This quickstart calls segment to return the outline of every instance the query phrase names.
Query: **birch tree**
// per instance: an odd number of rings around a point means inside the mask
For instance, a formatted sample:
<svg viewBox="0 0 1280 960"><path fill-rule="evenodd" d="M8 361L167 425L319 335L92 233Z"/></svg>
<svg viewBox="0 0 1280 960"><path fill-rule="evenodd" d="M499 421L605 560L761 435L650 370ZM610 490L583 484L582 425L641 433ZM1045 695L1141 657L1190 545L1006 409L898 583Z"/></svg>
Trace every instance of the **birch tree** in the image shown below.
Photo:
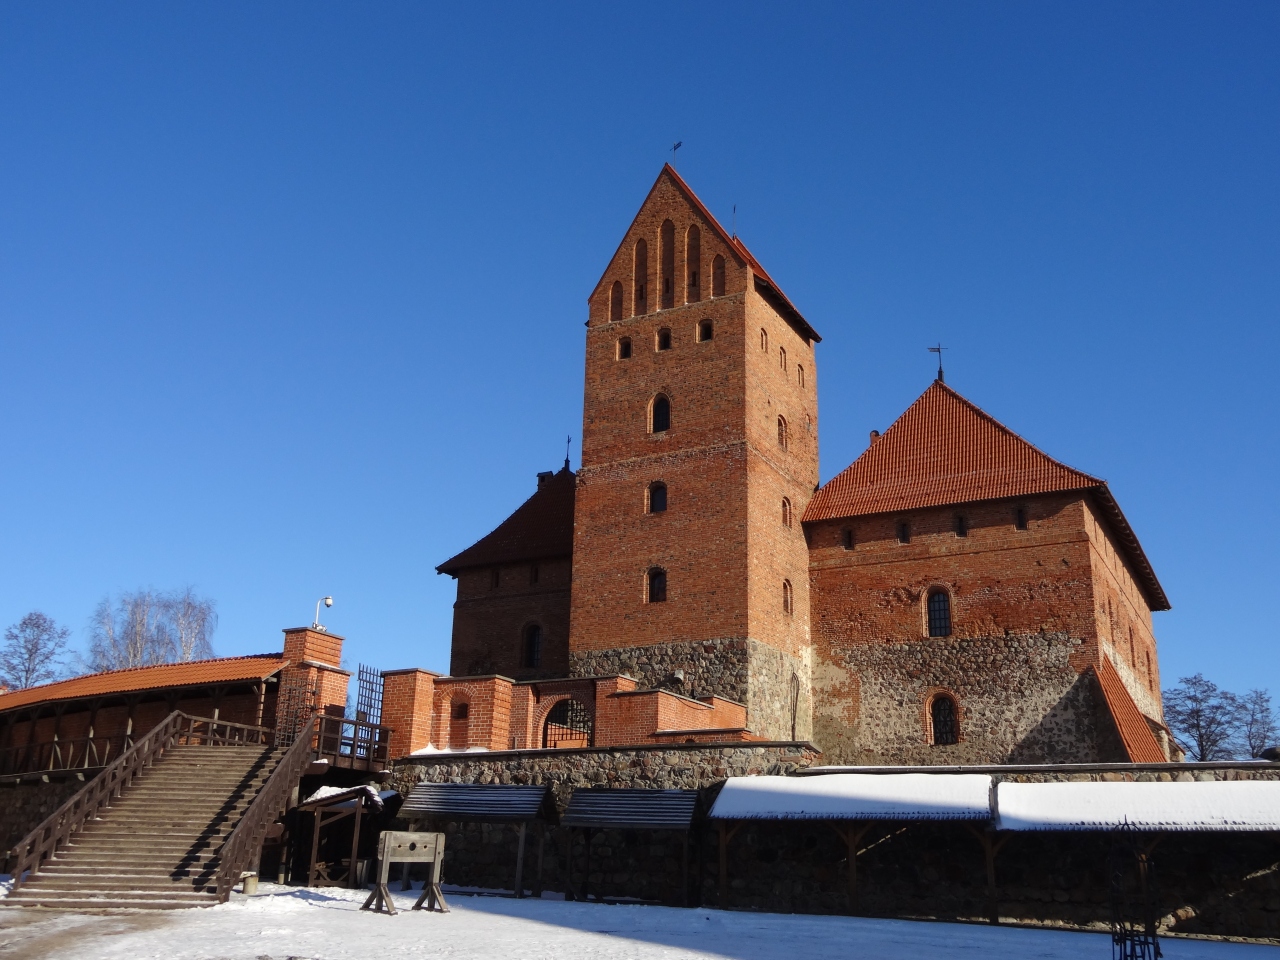
<svg viewBox="0 0 1280 960"><path fill-rule="evenodd" d="M17 690L58 679L63 673L62 661L70 631L57 625L56 621L39 611L32 611L5 631L4 644L0 649L0 684L11 690Z"/></svg>

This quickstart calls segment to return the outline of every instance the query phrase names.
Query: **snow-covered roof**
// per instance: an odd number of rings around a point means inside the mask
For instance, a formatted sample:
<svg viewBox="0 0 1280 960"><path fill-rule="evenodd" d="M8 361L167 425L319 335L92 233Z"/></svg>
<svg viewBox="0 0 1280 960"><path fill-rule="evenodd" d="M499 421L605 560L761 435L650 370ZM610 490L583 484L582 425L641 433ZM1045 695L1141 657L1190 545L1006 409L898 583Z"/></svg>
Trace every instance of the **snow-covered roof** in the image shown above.
<svg viewBox="0 0 1280 960"><path fill-rule="evenodd" d="M1112 828L1129 823L1140 829L1175 831L1252 830L1280 830L1280 781L1223 781L1219 782L1124 782L1000 783L996 789L999 830L1026 831L1095 830Z"/></svg>
<svg viewBox="0 0 1280 960"><path fill-rule="evenodd" d="M709 815L715 819L845 819L904 820L990 820L991 776L976 774L857 774L851 773L806 777L762 776L728 778Z"/></svg>
<svg viewBox="0 0 1280 960"><path fill-rule="evenodd" d="M378 810L382 809L385 797L370 784L353 787L321 786L298 806L306 806L319 803L337 808L353 805L357 800L361 800Z"/></svg>

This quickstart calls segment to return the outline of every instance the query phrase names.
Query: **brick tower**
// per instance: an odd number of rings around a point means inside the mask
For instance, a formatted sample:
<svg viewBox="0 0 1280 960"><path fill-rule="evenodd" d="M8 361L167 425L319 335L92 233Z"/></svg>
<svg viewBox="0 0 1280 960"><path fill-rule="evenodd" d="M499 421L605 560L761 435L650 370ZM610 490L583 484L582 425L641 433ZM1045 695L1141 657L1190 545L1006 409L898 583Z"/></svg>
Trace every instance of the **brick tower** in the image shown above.
<svg viewBox="0 0 1280 960"><path fill-rule="evenodd" d="M811 727L808 553L800 519L818 482L816 370L813 346L820 338L744 246L720 225L669 164L662 171L589 300L582 455L576 494L570 627L570 671L575 676L631 675L643 686L663 686L691 696L717 695L747 704L750 730L778 740L809 736Z"/></svg>

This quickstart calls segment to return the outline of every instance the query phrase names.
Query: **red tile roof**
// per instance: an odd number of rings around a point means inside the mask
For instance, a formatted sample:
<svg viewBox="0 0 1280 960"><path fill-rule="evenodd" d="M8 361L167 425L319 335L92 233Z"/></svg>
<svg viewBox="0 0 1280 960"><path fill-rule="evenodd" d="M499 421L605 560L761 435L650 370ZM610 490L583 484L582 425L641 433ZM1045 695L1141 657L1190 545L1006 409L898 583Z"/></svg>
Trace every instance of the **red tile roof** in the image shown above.
<svg viewBox="0 0 1280 960"><path fill-rule="evenodd" d="M534 494L492 532L465 550L438 566L437 571L455 576L464 568L539 559L570 556L572 551L576 475L566 467L544 480Z"/></svg>
<svg viewBox="0 0 1280 960"><path fill-rule="evenodd" d="M280 670L289 663L282 655L272 654L214 659L101 672L38 686L0 695L0 712L44 702L86 698L157 689L265 679Z"/></svg>
<svg viewBox="0 0 1280 960"><path fill-rule="evenodd" d="M795 325L802 335L815 342L820 342L822 338L807 321L772 278L751 253L741 239L729 233L670 164L664 164L650 194L664 175L669 177L744 265L748 267L756 281L757 287L766 297L775 301L775 305L788 321ZM616 251L610 262L618 256Z"/></svg>
<svg viewBox="0 0 1280 960"><path fill-rule="evenodd" d="M1088 492L1106 517L1129 559L1152 610L1169 609L1168 601L1138 541L1105 482L1052 459L940 381L935 381L854 463L823 486L810 502L802 519L807 522L852 517L980 501L1071 491Z"/></svg>
<svg viewBox="0 0 1280 960"><path fill-rule="evenodd" d="M1108 710L1116 726L1130 762L1141 763L1164 763L1167 759L1148 723L1125 686L1114 666L1104 654L1098 667L1090 667L1099 682Z"/></svg>

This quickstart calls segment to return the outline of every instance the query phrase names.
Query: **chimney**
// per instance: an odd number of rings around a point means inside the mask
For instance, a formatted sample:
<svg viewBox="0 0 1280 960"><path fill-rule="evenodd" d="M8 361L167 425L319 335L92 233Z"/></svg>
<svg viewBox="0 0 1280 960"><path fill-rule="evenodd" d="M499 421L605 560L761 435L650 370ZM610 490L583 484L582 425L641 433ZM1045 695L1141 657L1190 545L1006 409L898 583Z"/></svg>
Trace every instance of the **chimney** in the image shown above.
<svg viewBox="0 0 1280 960"><path fill-rule="evenodd" d="M875 441L879 439L881 433L877 430L870 430L870 443L874 444Z"/></svg>
<svg viewBox="0 0 1280 960"><path fill-rule="evenodd" d="M542 471L537 473L537 484L539 490L554 476L554 471Z"/></svg>

